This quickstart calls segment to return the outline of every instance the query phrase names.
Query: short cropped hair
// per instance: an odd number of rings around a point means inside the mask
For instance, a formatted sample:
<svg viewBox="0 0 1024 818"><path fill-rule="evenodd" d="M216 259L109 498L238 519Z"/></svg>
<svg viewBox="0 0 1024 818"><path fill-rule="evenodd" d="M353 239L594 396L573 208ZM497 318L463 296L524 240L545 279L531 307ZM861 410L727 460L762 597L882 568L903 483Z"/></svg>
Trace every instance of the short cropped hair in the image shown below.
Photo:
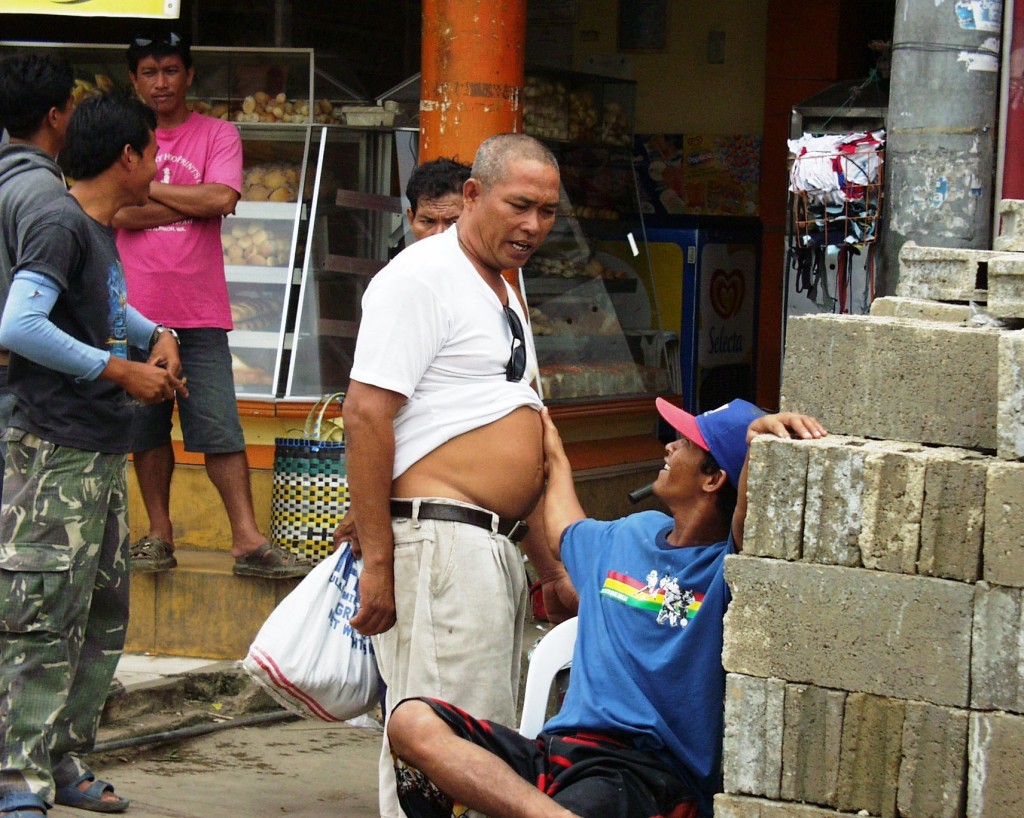
<svg viewBox="0 0 1024 818"><path fill-rule="evenodd" d="M77 106L68 125L66 156L68 173L75 179L90 179L99 175L113 165L127 144L141 156L151 140L155 138L156 116L151 108L136 97L125 92L112 92L86 99Z"/></svg>
<svg viewBox="0 0 1024 818"><path fill-rule="evenodd" d="M454 159L442 157L422 164L415 168L409 179L406 189L406 194L412 211L415 216L419 199L433 200L452 193L462 195L464 182L470 177L471 167Z"/></svg>
<svg viewBox="0 0 1024 818"><path fill-rule="evenodd" d="M45 54L16 54L0 61L0 130L6 129L13 138L26 139L36 133L43 124L50 110L56 108L63 110L70 101L74 83L73 68L64 58Z"/></svg>
<svg viewBox="0 0 1024 818"><path fill-rule="evenodd" d="M503 179L508 162L518 160L533 160L552 167L557 171L559 166L555 155L538 140L531 136L521 133L507 133L490 137L483 142L478 149L472 168L472 176L485 188L489 188Z"/></svg>
<svg viewBox="0 0 1024 818"><path fill-rule="evenodd" d="M180 57L186 70L192 67L193 62L188 39L176 32L155 31L141 33L133 37L127 49L126 56L129 70L133 75L137 73L138 65L141 60L148 57L152 57L158 60L167 57L176 55Z"/></svg>

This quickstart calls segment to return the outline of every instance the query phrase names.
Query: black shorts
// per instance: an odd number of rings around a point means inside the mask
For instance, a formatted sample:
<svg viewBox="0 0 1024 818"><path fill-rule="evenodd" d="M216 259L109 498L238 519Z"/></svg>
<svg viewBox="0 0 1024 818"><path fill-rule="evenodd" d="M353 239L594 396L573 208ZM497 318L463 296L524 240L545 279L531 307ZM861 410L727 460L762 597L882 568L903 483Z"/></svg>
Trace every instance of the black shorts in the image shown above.
<svg viewBox="0 0 1024 818"><path fill-rule="evenodd" d="M454 706L435 699L421 698L459 736L484 748L504 760L522 778L534 784L563 807L588 818L686 818L696 814L692 792L676 774L655 756L634 749L626 742L611 736L587 732L560 734L541 733L536 739L529 739L500 724L475 719ZM456 814L452 800L439 791L422 773L396 759L396 775L399 801L408 818L453 818Z"/></svg>

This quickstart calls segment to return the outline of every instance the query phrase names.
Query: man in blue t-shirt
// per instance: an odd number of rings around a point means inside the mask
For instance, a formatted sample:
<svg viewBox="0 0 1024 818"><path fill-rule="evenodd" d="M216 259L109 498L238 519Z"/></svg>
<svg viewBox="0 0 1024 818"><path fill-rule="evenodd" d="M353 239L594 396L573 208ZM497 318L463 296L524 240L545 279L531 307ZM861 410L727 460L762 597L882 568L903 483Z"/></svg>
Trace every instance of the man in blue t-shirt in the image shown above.
<svg viewBox="0 0 1024 818"><path fill-rule="evenodd" d="M585 816L589 818L679 818L712 815L712 796L719 790L725 677L721 662L723 621L730 597L724 578L724 557L741 549L746 506L746 465L750 439L761 433L815 440L828 433L816 418L794 413L767 414L739 399L696 417L658 398L657 411L682 437L666 446L665 465L652 487L670 512L647 511L609 522L587 519L575 492L570 464L547 410L543 411L547 478L545 528L556 557L562 559L580 596L579 627L570 683L561 712L549 720L536 740L524 738L507 727L477 719L437 699L410 699L397 705L387 730L395 756L400 803L409 818L449 818L455 802L491 816Z"/></svg>

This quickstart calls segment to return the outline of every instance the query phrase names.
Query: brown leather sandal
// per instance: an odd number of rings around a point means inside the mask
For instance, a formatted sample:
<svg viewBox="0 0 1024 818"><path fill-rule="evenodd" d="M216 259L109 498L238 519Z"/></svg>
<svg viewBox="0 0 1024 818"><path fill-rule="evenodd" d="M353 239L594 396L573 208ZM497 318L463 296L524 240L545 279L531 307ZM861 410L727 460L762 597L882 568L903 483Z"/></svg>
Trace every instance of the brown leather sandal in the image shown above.
<svg viewBox="0 0 1024 818"><path fill-rule="evenodd" d="M292 578L305 576L312 569L312 563L278 546L266 542L249 554L236 558L232 569L234 574L241 576L251 576L274 579Z"/></svg>

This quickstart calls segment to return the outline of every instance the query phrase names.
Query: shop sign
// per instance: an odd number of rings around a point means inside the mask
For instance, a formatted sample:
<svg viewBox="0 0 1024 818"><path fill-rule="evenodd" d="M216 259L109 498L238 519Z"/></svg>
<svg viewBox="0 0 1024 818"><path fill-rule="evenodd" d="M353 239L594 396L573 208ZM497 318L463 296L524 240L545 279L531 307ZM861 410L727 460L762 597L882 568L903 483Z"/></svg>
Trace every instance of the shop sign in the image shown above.
<svg viewBox="0 0 1024 818"><path fill-rule="evenodd" d="M4 0L0 5L0 13L39 14L81 16L133 17L169 19L179 19L180 0Z"/></svg>

